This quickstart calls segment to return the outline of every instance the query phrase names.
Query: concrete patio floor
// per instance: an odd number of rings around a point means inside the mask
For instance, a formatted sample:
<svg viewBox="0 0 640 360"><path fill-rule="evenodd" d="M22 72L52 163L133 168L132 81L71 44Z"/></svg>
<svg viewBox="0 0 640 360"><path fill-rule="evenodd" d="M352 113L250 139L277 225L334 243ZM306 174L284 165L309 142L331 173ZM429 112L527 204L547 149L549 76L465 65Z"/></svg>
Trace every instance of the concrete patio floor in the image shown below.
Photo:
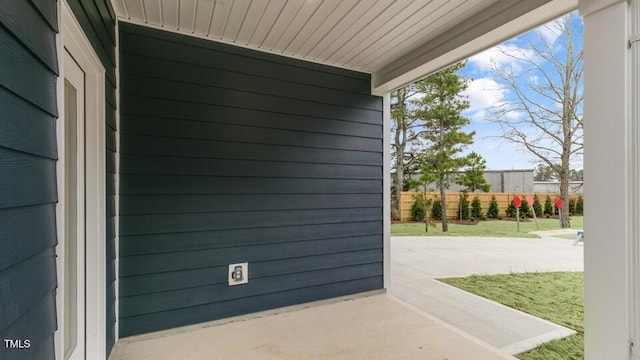
<svg viewBox="0 0 640 360"><path fill-rule="evenodd" d="M109 359L116 360L170 359L193 360L216 359L413 359L429 360L455 359L482 360L515 359L447 324L406 304L387 294L376 294L369 296L323 302L304 308L297 307L292 310L251 319L242 319L222 324L193 326L149 335L120 339Z"/></svg>
<svg viewBox="0 0 640 360"><path fill-rule="evenodd" d="M391 241L392 261L390 294L375 293L329 300L127 338L119 340L110 356L111 360L174 359L194 360L215 359L422 359L447 360L466 359L472 360L516 359L510 355L525 351L554 338L567 337L573 331L441 283L434 278L530 271L582 271L582 246L572 246L573 240L552 238L543 233L541 239L506 238L394 237Z"/></svg>
<svg viewBox="0 0 640 360"><path fill-rule="evenodd" d="M583 246L573 246L573 240L553 238L542 232L540 239L518 238L451 237L394 237L391 241L391 286L390 293L402 300L510 354L517 354L531 349L547 341L572 335L574 331L477 296L435 280L435 278L462 277L474 274L506 274L514 272L583 271ZM566 230L561 233L576 232Z"/></svg>

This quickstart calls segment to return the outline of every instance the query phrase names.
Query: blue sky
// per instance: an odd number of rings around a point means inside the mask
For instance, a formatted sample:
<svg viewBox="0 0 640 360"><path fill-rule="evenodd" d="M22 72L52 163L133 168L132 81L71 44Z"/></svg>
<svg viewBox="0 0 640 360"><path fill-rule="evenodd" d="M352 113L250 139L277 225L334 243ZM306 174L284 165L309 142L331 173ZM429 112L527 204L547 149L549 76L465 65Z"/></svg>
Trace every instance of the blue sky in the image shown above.
<svg viewBox="0 0 640 360"><path fill-rule="evenodd" d="M463 76L472 80L465 92L470 102L470 108L462 114L471 119L471 124L464 129L467 131L476 130L475 143L469 147L469 151L474 151L482 155L487 160L487 168L492 170L507 169L525 169L534 168L539 162L536 157L518 146L495 137L501 134L500 126L487 120L491 106L508 100L511 94L500 87L492 67L511 68L516 74L522 68L522 64L498 51L498 47L506 51L516 52L521 51L527 52L527 43L540 44L544 39L554 44L556 48L560 49L561 35L551 22L476 55L470 58L465 68L460 71ZM582 47L582 27L578 26L579 31L575 35L575 47ZM582 169L582 159L577 159L572 162L572 168ZM535 75L528 73L529 81L535 81ZM581 24L581 19L575 15L576 24Z"/></svg>

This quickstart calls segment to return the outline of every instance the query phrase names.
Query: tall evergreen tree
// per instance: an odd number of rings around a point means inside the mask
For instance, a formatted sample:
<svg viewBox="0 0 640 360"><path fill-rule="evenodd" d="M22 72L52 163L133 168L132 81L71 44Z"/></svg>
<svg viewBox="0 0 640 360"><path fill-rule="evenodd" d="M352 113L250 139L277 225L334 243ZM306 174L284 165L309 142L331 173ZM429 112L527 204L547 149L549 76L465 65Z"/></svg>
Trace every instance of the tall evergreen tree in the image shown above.
<svg viewBox="0 0 640 360"><path fill-rule="evenodd" d="M489 218L493 218L495 219L499 217L499 210L497 201L495 195L493 195L490 202L489 207L487 211L487 217Z"/></svg>
<svg viewBox="0 0 640 360"><path fill-rule="evenodd" d="M478 197L479 196L475 196L471 204L471 217L476 220L482 220L484 216L482 210L481 202Z"/></svg>
<svg viewBox="0 0 640 360"><path fill-rule="evenodd" d="M458 215L460 220L469 220L470 218L470 207L468 199L468 194L467 192L463 192L460 196L458 207Z"/></svg>
<svg viewBox="0 0 640 360"><path fill-rule="evenodd" d="M486 169L486 160L480 155L475 152L472 152L466 156L465 160L466 164L465 163L464 173L459 176L456 180L458 184L465 187L465 191L472 192L479 190L484 192L488 192L491 186L485 181L484 172Z"/></svg>
<svg viewBox="0 0 640 360"><path fill-rule="evenodd" d="M550 196L547 195L546 198L544 206L544 215L552 216L554 214L553 205L552 205Z"/></svg>
<svg viewBox="0 0 640 360"><path fill-rule="evenodd" d="M528 202L525 197L526 196L521 196L521 200L520 215L523 218L532 218L533 216L530 204Z"/></svg>
<svg viewBox="0 0 640 360"><path fill-rule="evenodd" d="M537 194L535 194L534 197L534 201L532 207L535 212L535 215L538 216L542 216L542 206L540 202L539 198Z"/></svg>
<svg viewBox="0 0 640 360"><path fill-rule="evenodd" d="M460 155L466 146L472 143L474 132L468 133L463 132L462 128L470 123L469 119L460 114L469 107L469 101L460 94L467 88L467 81L456 73L467 64L462 62L431 75L416 85L424 96L417 103L419 107L418 114L425 122L426 131L423 136L427 140L429 145L426 150L424 158L425 166L422 171L429 171L436 177L436 185L440 192L441 209L446 209L446 203L445 192L454 176L467 162L465 157ZM442 232L448 232L447 217L442 215Z"/></svg>

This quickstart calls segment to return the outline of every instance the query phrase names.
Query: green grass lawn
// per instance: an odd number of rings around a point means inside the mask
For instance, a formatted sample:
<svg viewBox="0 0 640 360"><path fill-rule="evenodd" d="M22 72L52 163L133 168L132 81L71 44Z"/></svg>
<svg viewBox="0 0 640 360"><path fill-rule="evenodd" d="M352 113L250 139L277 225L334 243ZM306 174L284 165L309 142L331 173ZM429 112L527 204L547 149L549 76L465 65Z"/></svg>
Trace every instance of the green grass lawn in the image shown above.
<svg viewBox="0 0 640 360"><path fill-rule="evenodd" d="M532 234L528 234L528 232L538 230L534 221L520 223L520 232L517 232L516 221L482 221L475 225L469 225L449 224L449 232L443 233L441 229L441 223L437 223L436 228L430 227L428 232L425 232L424 223L400 223L391 225L391 236L481 236L504 237L524 237L535 238L539 236ZM557 219L544 219L537 219L540 227L539 230L550 230L559 229L559 224ZM574 216L571 220L571 228L576 229L583 229L583 217Z"/></svg>
<svg viewBox="0 0 640 360"><path fill-rule="evenodd" d="M584 330L583 326L584 314L584 284L582 272L555 272L553 273L532 273L480 276L476 275L464 278L448 278L439 280L448 284L519 310L575 330L577 334L564 339L556 340L546 343L535 349L517 356L521 360L580 360L584 358Z"/></svg>

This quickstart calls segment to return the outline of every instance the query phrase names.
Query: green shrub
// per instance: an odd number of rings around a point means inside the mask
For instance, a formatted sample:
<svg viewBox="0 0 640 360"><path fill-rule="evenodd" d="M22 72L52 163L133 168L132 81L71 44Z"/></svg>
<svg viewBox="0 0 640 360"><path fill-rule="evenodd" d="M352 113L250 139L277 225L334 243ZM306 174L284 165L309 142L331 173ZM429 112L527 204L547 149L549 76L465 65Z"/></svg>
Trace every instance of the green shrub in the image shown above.
<svg viewBox="0 0 640 360"><path fill-rule="evenodd" d="M460 197L458 207L458 213L457 211L458 217L462 220L469 220L470 218L470 208L468 199L468 195L465 191L464 193L460 195Z"/></svg>
<svg viewBox="0 0 640 360"><path fill-rule="evenodd" d="M478 196L475 196L471 204L471 218L474 219L479 219L477 220L483 219L483 213L480 200L479 200Z"/></svg>
<svg viewBox="0 0 640 360"><path fill-rule="evenodd" d="M515 218L516 216L516 208L513 202L514 201L510 201L508 206L505 212L506 217Z"/></svg>
<svg viewBox="0 0 640 360"><path fill-rule="evenodd" d="M538 195L534 195L534 199L533 206L532 206L536 216L541 216L543 213L542 208Z"/></svg>
<svg viewBox="0 0 640 360"><path fill-rule="evenodd" d="M569 214L571 215L575 215L576 213L576 200L571 198L570 197L569 204Z"/></svg>
<svg viewBox="0 0 640 360"><path fill-rule="evenodd" d="M525 197L526 196L521 196L520 217L521 218L532 218L533 216L531 208L528 203L528 202Z"/></svg>
<svg viewBox="0 0 640 360"><path fill-rule="evenodd" d="M577 215L583 215L584 213L584 201L582 196L580 195L577 200L576 203L575 211Z"/></svg>
<svg viewBox="0 0 640 360"><path fill-rule="evenodd" d="M433 200L433 204L431 210L431 218L435 220L441 220L442 218L442 208L440 200L436 195Z"/></svg>
<svg viewBox="0 0 640 360"><path fill-rule="evenodd" d="M546 198L544 208L544 215L548 215L549 216L553 215L553 207L550 196L547 195Z"/></svg>
<svg viewBox="0 0 640 360"><path fill-rule="evenodd" d="M495 219L499 217L499 210L497 201L495 197L496 196L492 196L487 213L487 217Z"/></svg>
<svg viewBox="0 0 640 360"><path fill-rule="evenodd" d="M415 195L414 198L415 200L411 208L412 220L417 221L424 221L425 217L425 200L422 195Z"/></svg>

